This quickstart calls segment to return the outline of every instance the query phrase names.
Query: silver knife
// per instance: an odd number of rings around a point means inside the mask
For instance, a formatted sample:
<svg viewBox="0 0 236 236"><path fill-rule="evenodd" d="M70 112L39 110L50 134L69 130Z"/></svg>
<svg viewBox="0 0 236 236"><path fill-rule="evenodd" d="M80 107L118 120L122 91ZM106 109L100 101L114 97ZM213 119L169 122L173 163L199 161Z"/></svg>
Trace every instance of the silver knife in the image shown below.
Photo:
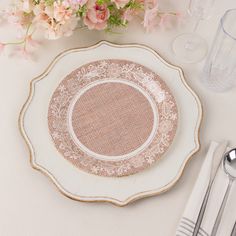
<svg viewBox="0 0 236 236"><path fill-rule="evenodd" d="M210 193L211 189L213 183L221 162L222 158L227 146L227 141L224 141L218 145L215 151L214 151L212 163L210 176L207 189L201 206L196 222L192 236L197 236L200 228L206 208Z"/></svg>

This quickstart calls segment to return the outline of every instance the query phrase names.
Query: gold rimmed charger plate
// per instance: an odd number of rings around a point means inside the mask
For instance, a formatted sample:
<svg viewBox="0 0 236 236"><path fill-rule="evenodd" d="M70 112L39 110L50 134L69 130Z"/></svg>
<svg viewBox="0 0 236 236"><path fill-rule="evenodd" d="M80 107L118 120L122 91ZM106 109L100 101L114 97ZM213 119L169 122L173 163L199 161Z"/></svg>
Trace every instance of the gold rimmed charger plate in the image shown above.
<svg viewBox="0 0 236 236"><path fill-rule="evenodd" d="M198 132L202 116L202 111L201 104L197 96L187 84L185 80L181 69L168 63L157 54L154 50L142 45L118 45L103 41L93 46L85 48L79 48L68 50L57 56L43 74L31 81L29 96L21 111L19 122L20 129L30 151L30 158L32 166L48 176L63 194L73 199L83 201L105 201L113 203L120 206L123 206L135 200L145 197L159 194L171 188L177 181L180 177L188 160L199 148ZM164 155L165 157L149 168L141 172L131 175L119 178L115 177L104 177L85 172L75 167L62 157L55 147L50 135L47 124L48 112L48 108L50 104L50 99L57 86L67 75L81 66L99 60L110 60L110 59L131 61L149 68L161 77L173 93L179 110L179 116L177 132L173 143Z"/></svg>

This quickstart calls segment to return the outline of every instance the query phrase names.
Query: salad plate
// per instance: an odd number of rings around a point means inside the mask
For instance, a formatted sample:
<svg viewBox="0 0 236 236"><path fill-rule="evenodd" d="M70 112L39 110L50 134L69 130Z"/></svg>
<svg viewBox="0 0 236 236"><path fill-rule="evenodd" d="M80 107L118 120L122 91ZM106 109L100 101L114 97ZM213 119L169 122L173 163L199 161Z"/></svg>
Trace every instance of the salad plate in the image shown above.
<svg viewBox="0 0 236 236"><path fill-rule="evenodd" d="M171 188L181 176L187 162L199 148L198 132L202 116L201 104L197 96L187 84L180 68L173 66L160 57L154 50L142 45L118 45L103 41L91 47L67 50L56 57L43 74L31 81L29 96L21 111L19 122L20 129L30 151L30 159L33 167L50 177L53 182L63 194L73 199L83 201L107 201L122 206L141 198L159 194Z"/></svg>

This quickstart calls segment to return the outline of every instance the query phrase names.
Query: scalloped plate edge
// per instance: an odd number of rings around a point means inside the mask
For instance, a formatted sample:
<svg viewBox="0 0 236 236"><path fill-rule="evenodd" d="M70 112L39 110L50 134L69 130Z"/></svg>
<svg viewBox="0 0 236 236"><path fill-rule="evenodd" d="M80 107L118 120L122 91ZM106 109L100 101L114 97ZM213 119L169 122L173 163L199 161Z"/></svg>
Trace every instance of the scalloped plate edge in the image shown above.
<svg viewBox="0 0 236 236"><path fill-rule="evenodd" d="M136 200L152 196L155 196L165 192L175 185L182 175L188 162L190 161L192 157L200 148L199 131L201 123L203 116L202 105L198 96L190 87L187 83L184 77L184 74L181 68L173 65L168 62L161 57L156 51L144 45L140 44L116 44L106 41L100 41L94 45L87 47L75 48L64 51L55 57L54 59L42 74L32 80L30 83L29 95L20 112L18 123L21 135L25 141L28 148L29 149L30 163L33 168L39 171L51 179L53 183L62 194L71 199L83 202L108 202L118 206L124 206ZM27 134L24 128L24 117L28 107L31 101L35 90L34 86L36 82L42 79L47 76L56 63L63 57L70 53L74 52L90 50L94 48L98 47L103 44L108 45L113 47L124 48L136 47L145 49L152 53L161 61L169 67L178 71L182 82L186 88L192 94L195 99L198 106L199 114L197 123L195 128L194 137L195 146L187 156L176 176L173 180L161 188L140 192L129 197L123 201L114 198L102 196L93 197L83 196L78 196L71 193L62 187L53 175L52 173L51 173L43 167L36 163L34 156L34 152L33 147Z"/></svg>

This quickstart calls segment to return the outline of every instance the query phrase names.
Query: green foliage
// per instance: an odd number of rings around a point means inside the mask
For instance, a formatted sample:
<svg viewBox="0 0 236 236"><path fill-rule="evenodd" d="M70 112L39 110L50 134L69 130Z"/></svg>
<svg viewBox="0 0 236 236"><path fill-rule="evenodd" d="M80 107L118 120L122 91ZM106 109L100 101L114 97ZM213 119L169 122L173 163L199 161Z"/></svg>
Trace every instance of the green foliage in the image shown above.
<svg viewBox="0 0 236 236"><path fill-rule="evenodd" d="M76 16L78 16L82 17L86 15L87 8L86 5L84 5L78 9L76 13Z"/></svg>
<svg viewBox="0 0 236 236"><path fill-rule="evenodd" d="M40 3L40 0L33 0L33 4L36 5Z"/></svg>
<svg viewBox="0 0 236 236"><path fill-rule="evenodd" d="M127 22L122 19L120 14L114 14L116 15L111 15L108 20L108 31L112 29L111 28L122 26L126 26L127 24Z"/></svg>
<svg viewBox="0 0 236 236"><path fill-rule="evenodd" d="M140 10L143 9L143 4L135 0L131 0L127 3L123 9L117 9L116 5L110 0L98 0L95 2L99 5L101 5L105 4L109 10L110 12L110 16L108 20L108 28L105 30L108 32L112 32L112 29L116 27L123 27L127 26L128 22L129 21L124 20L122 16L125 10L128 9ZM87 7L86 4L82 6L79 6L78 10L76 12L76 16L81 18L85 16L87 11ZM47 6L52 6L55 0L44 0ZM35 5L39 4L41 0L33 0L33 2Z"/></svg>
<svg viewBox="0 0 236 236"><path fill-rule="evenodd" d="M45 0L46 5L48 6L52 6L55 0Z"/></svg>
<svg viewBox="0 0 236 236"><path fill-rule="evenodd" d="M108 0L97 0L96 4L97 3L99 5L107 4L107 5L112 1Z"/></svg>
<svg viewBox="0 0 236 236"><path fill-rule="evenodd" d="M143 9L143 4L139 3L141 2L136 2L135 0L131 0L125 7L126 8L135 9L139 10L137 9Z"/></svg>

